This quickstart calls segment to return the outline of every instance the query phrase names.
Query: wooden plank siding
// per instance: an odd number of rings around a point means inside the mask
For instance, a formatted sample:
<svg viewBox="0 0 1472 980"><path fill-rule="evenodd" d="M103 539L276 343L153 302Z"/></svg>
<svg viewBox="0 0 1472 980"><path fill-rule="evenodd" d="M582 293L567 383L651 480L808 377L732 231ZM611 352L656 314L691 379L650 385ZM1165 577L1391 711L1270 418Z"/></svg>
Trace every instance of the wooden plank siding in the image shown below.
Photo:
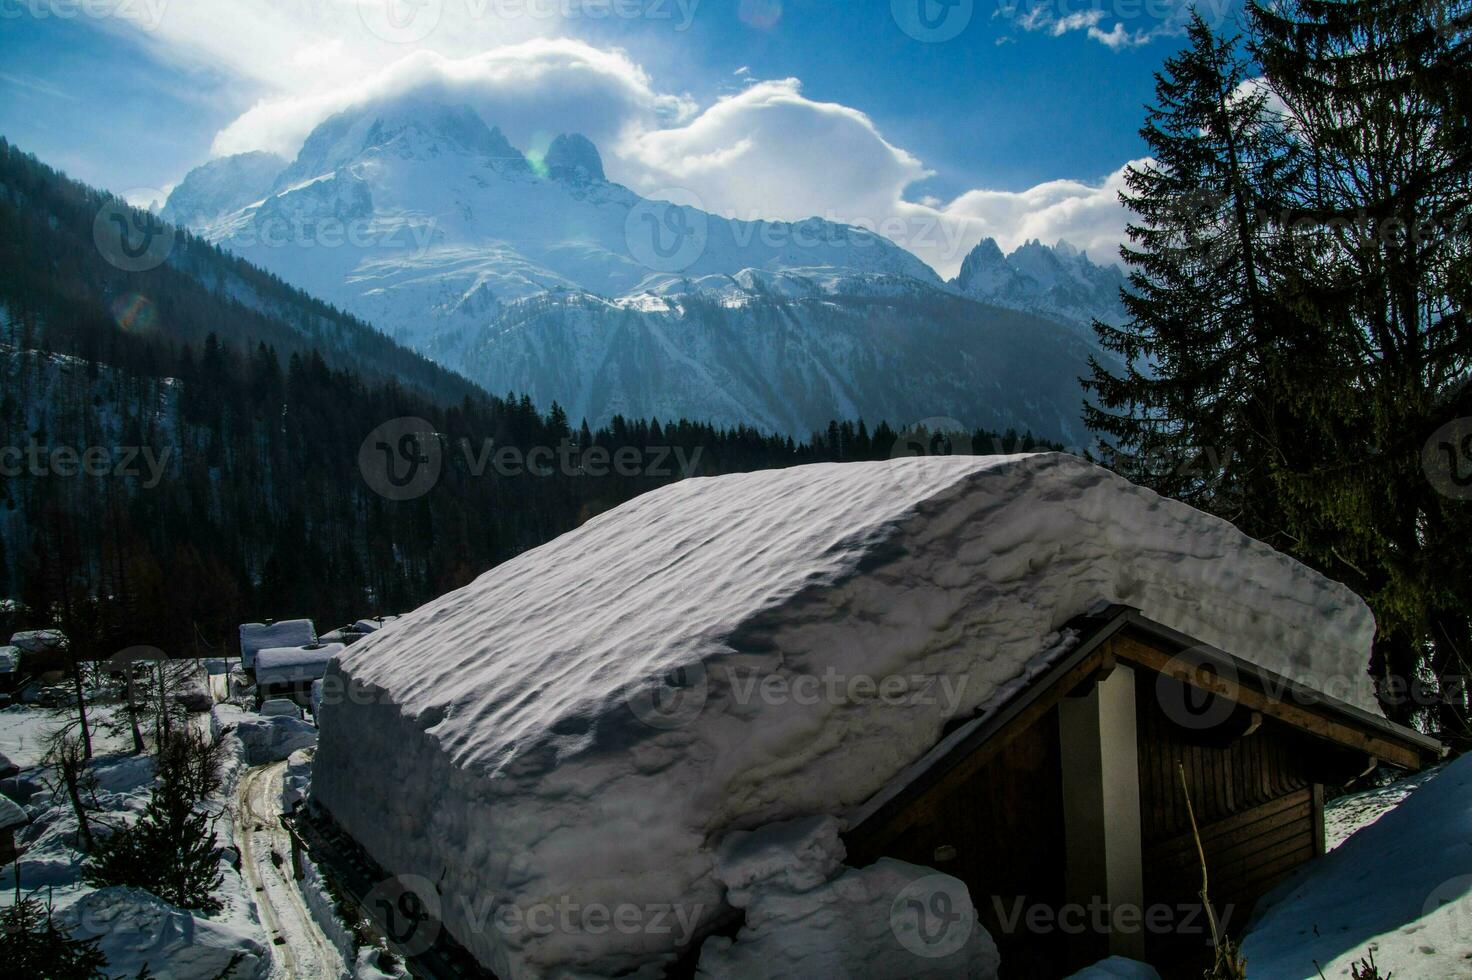
<svg viewBox="0 0 1472 980"><path fill-rule="evenodd" d="M1181 783L1183 770L1205 851L1213 907L1228 934L1240 934L1257 899L1303 863L1322 853L1322 791L1317 782L1326 770L1343 771L1344 763L1331 759L1320 741L1274 718L1265 718L1255 731L1221 744L1210 744L1211 732L1181 728L1162 709L1158 686L1177 682L1146 671L1138 672L1136 693L1144 873L1147 902L1192 911L1172 918L1181 928L1147 936L1147 955L1165 974L1199 972L1198 959L1211 940L1197 893L1200 886L1200 861Z"/></svg>
<svg viewBox="0 0 1472 980"><path fill-rule="evenodd" d="M946 872L966 882L981 921L997 943L1009 977L1062 977L1090 961L1089 954L1074 948L1072 937L1031 932L1025 910L1039 906L1055 912L1064 901L1063 813L1058 719L1056 707L1006 741L981 767L971 770L965 782L949 782L942 792L927 794L923 809L912 810L906 829L883 850L885 855ZM955 848L955 858L938 862L935 851L942 847Z"/></svg>
<svg viewBox="0 0 1472 980"><path fill-rule="evenodd" d="M1169 910L1166 928L1146 930L1146 957L1165 979L1200 977L1210 955L1210 931L1200 908L1201 870L1178 767L1183 767L1206 858L1211 897L1230 936L1239 937L1258 898L1323 850L1323 785L1344 783L1378 759L1414 768L1437 756L1437 743L1348 706L1291 690L1285 681L1217 651L1208 657L1219 672L1187 670L1178 654L1190 641L1123 607L1114 607L1106 614L1080 620L1081 644L1008 704L932 752L923 766L860 818L845 835L849 864L862 867L885 855L943 871L965 881L980 917L1001 950L1004 976L1061 977L1105 955L1108 938L1093 929L1077 931L1029 924L1029 909L1057 913L1091 897L1067 895L1063 774L1059 704L1126 664L1134 673L1145 919L1161 909ZM1235 706L1227 718L1196 729L1173 721L1162 704L1180 703L1182 683L1224 697Z"/></svg>

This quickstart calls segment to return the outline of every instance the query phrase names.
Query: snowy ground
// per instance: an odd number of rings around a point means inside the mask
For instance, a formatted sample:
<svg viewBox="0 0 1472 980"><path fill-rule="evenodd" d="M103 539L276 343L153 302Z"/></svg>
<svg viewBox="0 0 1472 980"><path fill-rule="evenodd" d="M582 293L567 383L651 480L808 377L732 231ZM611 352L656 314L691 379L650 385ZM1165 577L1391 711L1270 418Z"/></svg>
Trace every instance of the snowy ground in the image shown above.
<svg viewBox="0 0 1472 980"><path fill-rule="evenodd" d="M1376 788L1338 798L1325 805L1325 826L1326 848L1331 852L1357 831L1370 825L1395 808L1416 790L1442 772L1444 767L1438 766Z"/></svg>
<svg viewBox="0 0 1472 980"><path fill-rule="evenodd" d="M1302 870L1261 902L1242 944L1250 976L1287 980L1323 976L1329 980L1352 975L1353 966L1373 951L1381 976L1404 980L1472 978L1472 757L1463 757L1432 773L1338 801L1325 816L1337 836L1352 831L1332 852Z"/></svg>
<svg viewBox="0 0 1472 980"><path fill-rule="evenodd" d="M108 959L107 974L120 978L136 976L144 964L158 980L214 980L240 955L229 975L233 980L338 980L345 977L382 978L371 953L346 965L341 950L354 951L350 932L333 918L330 901L320 889L308 895L315 880L297 883L292 876L290 840L280 821L284 760L251 768L246 758L272 748L258 739L249 746L235 733L228 735L223 788L213 807L217 810L216 837L222 847L232 846L240 854L238 871L226 852L220 913L205 916L178 909L137 888L92 888L81 881L82 854L76 847L77 822L65 798L52 796L49 769L42 764L46 735L59 721L53 712L33 706L12 706L0 712L0 750L22 769L18 780L6 783L5 791L28 797L30 824L17 835L22 859L0 872L0 906L13 902L17 870L23 892L39 890L51 900L59 922L78 935L97 938ZM109 732L100 726L93 736L96 755L91 768L98 781L94 827L114 826L133 818L146 804L155 771L151 755L133 756L128 731ZM250 736L255 716L223 704L216 712L192 715L191 723L215 735L227 724ZM94 707L90 713L97 721L111 720L112 708ZM324 932L310 906L332 927L337 943Z"/></svg>
<svg viewBox="0 0 1472 980"><path fill-rule="evenodd" d="M290 837L280 822L282 778L287 762L277 762L247 770L241 779L235 803L235 835L242 862L242 872L255 897L261 919L276 948L270 977L332 980L349 975L341 954L314 919L293 876Z"/></svg>

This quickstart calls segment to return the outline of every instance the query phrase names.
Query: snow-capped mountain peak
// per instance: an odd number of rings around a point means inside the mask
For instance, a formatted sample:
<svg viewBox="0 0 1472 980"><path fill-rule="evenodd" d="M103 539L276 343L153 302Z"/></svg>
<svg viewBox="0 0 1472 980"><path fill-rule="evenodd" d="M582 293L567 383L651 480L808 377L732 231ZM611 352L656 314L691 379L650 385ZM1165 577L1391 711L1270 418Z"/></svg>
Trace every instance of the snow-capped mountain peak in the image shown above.
<svg viewBox="0 0 1472 980"><path fill-rule="evenodd" d="M255 151L213 160L192 170L173 190L161 214L166 221L193 226L227 215L264 198L287 163L285 159L267 152Z"/></svg>
<svg viewBox="0 0 1472 980"><path fill-rule="evenodd" d="M575 133L558 135L549 147L543 161L549 175L552 179L573 182L601 182L606 179L600 154L595 145L583 135Z"/></svg>
<svg viewBox="0 0 1472 980"><path fill-rule="evenodd" d="M1001 306L1050 316L1085 328L1095 319L1118 324L1124 316L1118 293L1127 280L1115 265L1096 265L1085 253L1064 240L1050 247L1037 239L1028 240L1006 256L992 237L981 241L964 260L958 276L950 285L965 295Z"/></svg>

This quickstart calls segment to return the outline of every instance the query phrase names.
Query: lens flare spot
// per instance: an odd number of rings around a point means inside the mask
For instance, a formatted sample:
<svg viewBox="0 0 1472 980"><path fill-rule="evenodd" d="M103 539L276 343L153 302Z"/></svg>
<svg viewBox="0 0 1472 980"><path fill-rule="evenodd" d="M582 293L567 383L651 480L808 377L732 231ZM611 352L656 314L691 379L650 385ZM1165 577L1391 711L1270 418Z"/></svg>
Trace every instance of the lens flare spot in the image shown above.
<svg viewBox="0 0 1472 980"><path fill-rule="evenodd" d="M781 0L741 0L738 10L739 19L748 26L762 30L770 30L776 27L782 18L783 6Z"/></svg>
<svg viewBox="0 0 1472 980"><path fill-rule="evenodd" d="M125 293L113 302L111 309L115 322L124 330L130 332L146 332L154 326L157 316L156 307L150 300L138 293Z"/></svg>

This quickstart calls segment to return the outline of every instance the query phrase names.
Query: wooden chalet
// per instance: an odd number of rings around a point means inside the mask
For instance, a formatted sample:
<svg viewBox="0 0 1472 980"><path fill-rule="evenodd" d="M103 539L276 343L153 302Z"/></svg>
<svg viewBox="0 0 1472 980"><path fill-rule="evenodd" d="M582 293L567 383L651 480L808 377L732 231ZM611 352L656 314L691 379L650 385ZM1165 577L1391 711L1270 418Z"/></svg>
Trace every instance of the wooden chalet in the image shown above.
<svg viewBox="0 0 1472 980"><path fill-rule="evenodd" d="M846 838L851 866L862 866L884 855L934 867L965 880L983 923L999 945L1006 976L1058 978L1107 955L1120 954L1150 962L1166 977L1198 977L1210 953L1211 933L1200 898L1201 864L1191 818L1194 811L1215 914L1228 934L1239 937L1257 900L1296 869L1324 853L1324 792L1386 763L1414 771L1442 755L1438 742L1164 627L1126 606L1073 622L1080 635L1074 647L1006 705L961 725L859 813Z"/></svg>

